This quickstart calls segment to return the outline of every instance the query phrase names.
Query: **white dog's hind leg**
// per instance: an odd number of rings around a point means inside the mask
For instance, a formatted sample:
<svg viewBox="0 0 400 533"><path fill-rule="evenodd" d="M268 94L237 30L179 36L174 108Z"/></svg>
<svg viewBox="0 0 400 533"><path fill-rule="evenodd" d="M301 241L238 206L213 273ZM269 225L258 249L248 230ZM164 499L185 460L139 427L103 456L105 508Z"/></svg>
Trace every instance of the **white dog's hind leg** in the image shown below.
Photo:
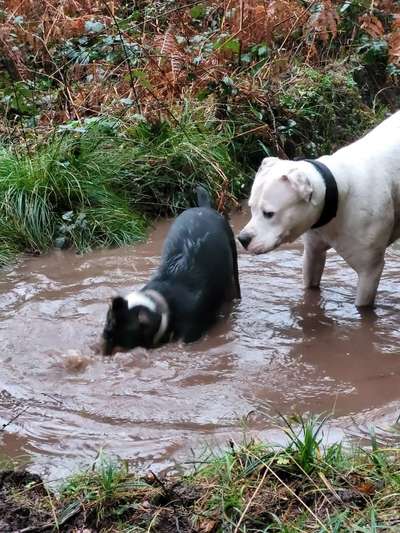
<svg viewBox="0 0 400 533"><path fill-rule="evenodd" d="M325 264L326 258L326 253L329 248L324 242L307 233L305 234L303 239L304 243L303 266L303 276L304 288L315 288L319 287Z"/></svg>
<svg viewBox="0 0 400 533"><path fill-rule="evenodd" d="M357 272L358 276L358 282L356 300L356 306L361 307L368 306L372 306L374 303L384 265L384 257L382 256L379 262L375 262L371 267L362 269Z"/></svg>

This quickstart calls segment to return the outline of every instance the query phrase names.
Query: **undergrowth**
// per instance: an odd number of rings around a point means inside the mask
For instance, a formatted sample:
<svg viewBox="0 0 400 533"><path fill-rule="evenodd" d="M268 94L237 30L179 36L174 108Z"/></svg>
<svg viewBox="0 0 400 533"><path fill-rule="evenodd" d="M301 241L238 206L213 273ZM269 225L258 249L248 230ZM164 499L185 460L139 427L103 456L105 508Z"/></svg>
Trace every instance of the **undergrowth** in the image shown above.
<svg viewBox="0 0 400 533"><path fill-rule="evenodd" d="M174 215L194 203L193 189L198 182L207 185L219 210L228 209L247 194L255 169L266 154L285 158L317 157L357 138L384 117L385 112L400 107L399 76L400 72L399 7L393 0L376 0L372 2L320 0L316 3L300 0L183 2L175 0L160 2L97 2L48 0L45 6L26 0L6 0L0 12L0 265L6 264L19 252L41 253L54 246L74 246L79 252L98 246L120 246L144 237L147 223L156 216Z"/></svg>
<svg viewBox="0 0 400 533"><path fill-rule="evenodd" d="M220 132L203 113L201 122L191 109L183 109L180 127L174 127L167 121L151 124L146 121L120 122L115 119L88 119L81 125L70 123L46 142L37 146L34 153L14 151L10 148L2 148L0 152L0 193L2 197L0 208L0 260L3 264L17 251L42 252L55 245L61 247L72 246L81 251L97 246L120 246L144 237L147 215L174 215L186 206L193 205L195 185L200 182L207 185L214 197L224 201L240 196L245 180L244 168L235 162L232 151L232 132L227 128Z"/></svg>
<svg viewBox="0 0 400 533"><path fill-rule="evenodd" d="M176 216L182 209L195 204L194 191L196 184L201 183L208 188L218 209L227 210L247 195L255 170L264 156L271 155L298 157L312 157L331 150L363 133L382 117L382 112L376 114L362 104L350 72L325 73L314 69L294 67L297 83L288 87L284 78L278 83L282 90L267 106L262 102L237 101L235 106L210 99L202 103L186 100L173 108L173 116L179 116L178 124L169 116L156 121L150 121L136 115L129 117L92 117L63 124L50 136L27 147L3 146L0 150L0 264L6 264L18 251L40 253L54 246L62 247L73 246L80 252L99 246L119 246L131 243L144 237L148 221L157 216ZM234 78L230 86L231 92L237 82Z"/></svg>
<svg viewBox="0 0 400 533"><path fill-rule="evenodd" d="M355 139L361 136L370 128L384 118L385 108L379 107L374 114L369 107L363 103L360 91L354 79L354 66L350 65L337 64L324 68L315 69L308 66L295 66L290 79L281 81L279 95L279 103L289 116L288 120L280 126L280 132L294 145L293 156L299 156L304 155L316 157L336 150L348 143L350 139Z"/></svg>
<svg viewBox="0 0 400 533"><path fill-rule="evenodd" d="M302 532L307 531L330 532L347 532L398 531L400 520L398 497L400 486L400 449L396 447L386 448L378 445L372 434L370 448L346 448L339 444L323 445L323 432L327 419L316 417L297 417L283 420L283 427L287 436L287 444L283 446L261 443L251 439L239 444L231 442L228 450L217 455L212 454L199 461L192 473L180 475L160 476L151 472L144 477L130 472L126 463L113 461L101 454L91 469L73 476L63 483L58 494L48 493L52 503L47 503L48 526L55 523L59 531L74 531L84 527L100 532L141 532L221 533ZM16 501L28 508L38 506L37 492L30 496L35 487L32 483L28 486L7 492L7 504L12 509ZM31 524L26 519L19 527ZM43 502L39 505L42 511L47 505Z"/></svg>

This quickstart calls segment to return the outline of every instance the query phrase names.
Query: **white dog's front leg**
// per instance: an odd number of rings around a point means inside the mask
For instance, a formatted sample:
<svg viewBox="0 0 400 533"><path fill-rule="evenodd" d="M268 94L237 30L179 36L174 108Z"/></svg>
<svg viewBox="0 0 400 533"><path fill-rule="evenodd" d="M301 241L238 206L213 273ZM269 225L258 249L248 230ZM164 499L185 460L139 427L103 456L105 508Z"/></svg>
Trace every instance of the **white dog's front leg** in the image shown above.
<svg viewBox="0 0 400 533"><path fill-rule="evenodd" d="M315 288L319 287L325 264L326 258L326 252L329 247L321 241L308 234L304 235L303 275L304 288Z"/></svg>
<svg viewBox="0 0 400 533"><path fill-rule="evenodd" d="M374 262L374 265L369 268L363 268L363 270L357 272L358 274L358 281L356 301L356 306L358 307L373 306L375 299L380 280L384 265L383 256L379 263Z"/></svg>

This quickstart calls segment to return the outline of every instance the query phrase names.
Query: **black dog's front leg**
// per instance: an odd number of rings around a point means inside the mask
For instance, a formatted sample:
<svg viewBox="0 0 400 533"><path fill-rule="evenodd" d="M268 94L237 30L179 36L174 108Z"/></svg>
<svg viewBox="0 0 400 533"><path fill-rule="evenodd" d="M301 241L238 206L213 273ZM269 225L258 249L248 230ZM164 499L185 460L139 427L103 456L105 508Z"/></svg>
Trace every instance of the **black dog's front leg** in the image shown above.
<svg viewBox="0 0 400 533"><path fill-rule="evenodd" d="M238 257L236 241L233 233L229 225L229 238L232 255L233 267L233 277L235 293L234 297L241 300L241 291L239 278L238 261Z"/></svg>
<svg viewBox="0 0 400 533"><path fill-rule="evenodd" d="M205 313L196 313L193 315L186 315L186 319L185 323L181 325L181 331L179 337L186 343L190 343L195 341L199 339L213 324L214 320L211 320L209 315L206 311ZM204 319L207 315L208 319Z"/></svg>

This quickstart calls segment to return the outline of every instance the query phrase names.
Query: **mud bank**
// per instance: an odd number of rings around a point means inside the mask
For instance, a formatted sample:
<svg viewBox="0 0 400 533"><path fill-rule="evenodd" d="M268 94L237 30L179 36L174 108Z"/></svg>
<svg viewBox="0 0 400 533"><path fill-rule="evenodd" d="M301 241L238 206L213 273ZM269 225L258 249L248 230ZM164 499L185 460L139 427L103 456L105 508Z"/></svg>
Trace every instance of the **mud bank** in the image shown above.
<svg viewBox="0 0 400 533"><path fill-rule="evenodd" d="M57 493L46 487L40 477L26 472L0 471L0 531L12 532L55 531L81 533L140 532L177 533L258 532L267 530L279 532L296 531L370 531L378 529L388 532L398 531L400 520L398 504L399 450L381 448L373 444L371 452L361 451L344 452L339 444L321 448L319 441L320 422L316 419L301 419L302 432L287 418L286 423L288 442L286 447L276 448L253 441L240 446L232 441L226 453L192 464L192 473L184 475L162 476L149 472L143 477L128 472L126 465L113 463L103 458L92 468L62 482Z"/></svg>

